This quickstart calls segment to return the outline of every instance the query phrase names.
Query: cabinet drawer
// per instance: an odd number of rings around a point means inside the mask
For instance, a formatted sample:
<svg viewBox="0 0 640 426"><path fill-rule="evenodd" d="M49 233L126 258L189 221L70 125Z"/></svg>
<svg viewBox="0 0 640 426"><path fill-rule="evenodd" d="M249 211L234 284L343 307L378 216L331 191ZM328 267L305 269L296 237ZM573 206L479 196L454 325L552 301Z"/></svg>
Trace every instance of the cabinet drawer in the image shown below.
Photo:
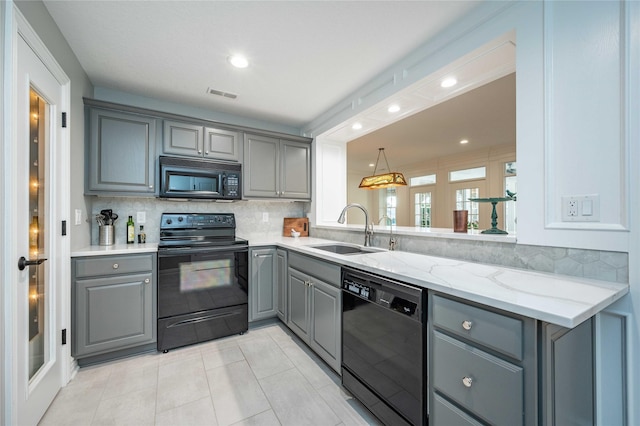
<svg viewBox="0 0 640 426"><path fill-rule="evenodd" d="M505 361L441 333L435 332L433 336L433 366L432 381L434 390L446 396L464 408L490 423L497 425L521 425L524 421L524 372L522 368Z"/></svg>
<svg viewBox="0 0 640 426"><path fill-rule="evenodd" d="M107 256L99 256L74 259L75 263L75 278L85 277L135 273L140 272L148 272L153 270L153 253L137 255Z"/></svg>
<svg viewBox="0 0 640 426"><path fill-rule="evenodd" d="M294 252L289 252L289 267L293 268L322 280L334 286L340 287L340 275L341 271L339 266L327 262L322 260L317 260L311 257L298 254Z"/></svg>
<svg viewBox="0 0 640 426"><path fill-rule="evenodd" d="M523 360L523 324L522 320L458 302L442 297L434 295L432 305L434 326L503 353L518 360Z"/></svg>
<svg viewBox="0 0 640 426"><path fill-rule="evenodd" d="M466 413L437 394L434 394L434 404L429 417L429 422L431 426L482 426L484 425L474 419Z"/></svg>

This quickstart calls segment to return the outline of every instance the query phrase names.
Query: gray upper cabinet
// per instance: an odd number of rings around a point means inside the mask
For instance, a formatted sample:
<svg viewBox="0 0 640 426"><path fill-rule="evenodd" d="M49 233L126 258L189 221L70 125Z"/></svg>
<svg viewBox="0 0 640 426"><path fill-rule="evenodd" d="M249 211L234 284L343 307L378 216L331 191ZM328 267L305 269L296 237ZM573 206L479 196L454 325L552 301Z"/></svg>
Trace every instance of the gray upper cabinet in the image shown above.
<svg viewBox="0 0 640 426"><path fill-rule="evenodd" d="M251 279L249 285L249 320L253 321L275 317L277 306L277 261L275 248L250 249L251 269L250 273Z"/></svg>
<svg viewBox="0 0 640 426"><path fill-rule="evenodd" d="M115 195L120 194L154 195L156 191L155 181L156 173L155 169L156 155L156 138L159 133L160 120L153 117L130 113L97 108L88 108L88 140L86 178L85 193L90 194L110 193Z"/></svg>
<svg viewBox="0 0 640 426"><path fill-rule="evenodd" d="M98 256L72 259L73 286L72 291L72 356L81 359L89 357L104 356L125 350L143 346L147 349L150 345L155 347L156 337L156 255L150 253L131 255Z"/></svg>
<svg viewBox="0 0 640 426"><path fill-rule="evenodd" d="M244 183L244 197L300 199L311 199L311 147L309 143L275 138L261 135L245 134L244 141L244 167L243 171Z"/></svg>
<svg viewBox="0 0 640 426"><path fill-rule="evenodd" d="M216 159L234 161L241 161L240 151L241 149L239 132L219 129L198 124L168 120L164 120L163 145L163 154L196 157L208 159Z"/></svg>

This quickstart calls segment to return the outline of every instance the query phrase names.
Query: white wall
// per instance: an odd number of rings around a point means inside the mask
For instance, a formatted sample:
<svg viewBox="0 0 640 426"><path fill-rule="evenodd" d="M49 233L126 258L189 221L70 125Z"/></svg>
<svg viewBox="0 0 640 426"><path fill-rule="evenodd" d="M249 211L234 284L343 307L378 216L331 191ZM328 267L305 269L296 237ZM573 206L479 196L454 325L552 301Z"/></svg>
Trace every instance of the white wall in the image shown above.
<svg viewBox="0 0 640 426"><path fill-rule="evenodd" d="M4 158L6 144L9 139L5 131L6 128L5 123L8 119L10 110L6 102L7 98L6 91L10 86L10 84L5 84L5 66L9 66L7 59L5 41L8 37L8 33L12 30L6 19L10 14L8 12L12 6L11 2L5 2L0 3L0 49L2 52L2 56L0 60L0 99L2 99L2 105L0 117L0 152ZM6 388L8 384L5 378L5 371L10 363L6 358L8 344L5 341L5 327L0 327L0 385L0 424L7 424L8 418L6 414L5 403L5 394L11 390ZM6 324L10 322L9 313L10 311L5 303L9 303L5 297L8 283L4 275L8 261L5 255L4 243L0 248L0 271L4 271L1 275L3 284L0 287L0 310L2 323ZM0 237L0 241L6 241L5 234L5 227L9 225L5 220L7 207L4 197L0 197ZM0 188L4 188L6 183L4 172L8 168L2 167L3 171L0 175Z"/></svg>

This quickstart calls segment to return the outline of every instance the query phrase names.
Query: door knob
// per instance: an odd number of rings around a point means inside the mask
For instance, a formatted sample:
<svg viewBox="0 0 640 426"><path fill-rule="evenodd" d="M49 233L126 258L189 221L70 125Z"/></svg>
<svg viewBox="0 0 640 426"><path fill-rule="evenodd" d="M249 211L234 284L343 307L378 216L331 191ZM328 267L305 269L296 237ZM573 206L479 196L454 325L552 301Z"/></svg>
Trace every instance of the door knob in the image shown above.
<svg viewBox="0 0 640 426"><path fill-rule="evenodd" d="M18 263L18 267L20 271L24 270L26 266L30 266L39 265L45 261L48 260L44 258L35 260L28 260L23 256L19 259Z"/></svg>

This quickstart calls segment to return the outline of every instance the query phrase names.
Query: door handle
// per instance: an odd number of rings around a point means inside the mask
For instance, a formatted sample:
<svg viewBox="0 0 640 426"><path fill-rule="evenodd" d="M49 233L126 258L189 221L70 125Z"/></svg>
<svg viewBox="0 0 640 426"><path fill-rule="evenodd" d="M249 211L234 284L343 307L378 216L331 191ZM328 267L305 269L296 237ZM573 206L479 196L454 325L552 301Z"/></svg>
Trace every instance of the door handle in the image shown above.
<svg viewBox="0 0 640 426"><path fill-rule="evenodd" d="M45 261L48 260L44 258L35 260L28 260L23 256L19 259L18 263L18 267L20 271L24 270L26 266L30 266L39 265Z"/></svg>

